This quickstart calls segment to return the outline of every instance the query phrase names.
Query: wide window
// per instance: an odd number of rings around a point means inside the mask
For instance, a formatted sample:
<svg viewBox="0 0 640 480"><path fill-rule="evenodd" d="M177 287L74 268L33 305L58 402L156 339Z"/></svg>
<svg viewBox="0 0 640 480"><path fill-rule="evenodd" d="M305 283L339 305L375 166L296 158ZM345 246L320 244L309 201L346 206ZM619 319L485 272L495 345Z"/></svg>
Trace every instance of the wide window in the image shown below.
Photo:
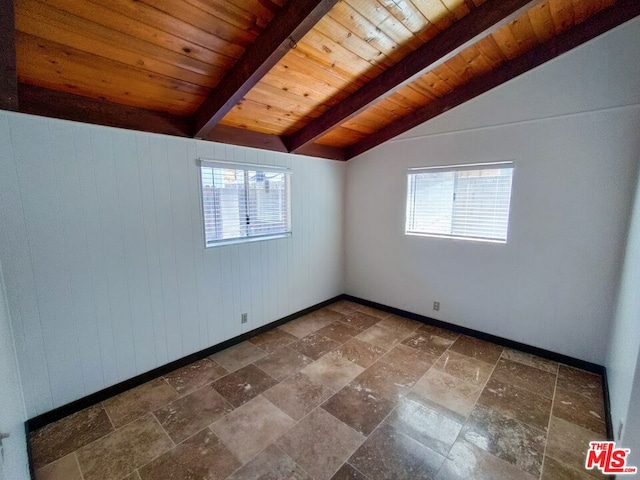
<svg viewBox="0 0 640 480"><path fill-rule="evenodd" d="M500 242L506 242L508 230L513 167L513 162L499 162L499 163L438 167L431 167L410 169L408 173L407 207L406 212L406 234L412 234Z"/></svg>
<svg viewBox="0 0 640 480"><path fill-rule="evenodd" d="M289 170L275 167L218 163L202 160L200 165L205 237L206 246L287 236L291 234L290 201L290 180L291 174Z"/></svg>

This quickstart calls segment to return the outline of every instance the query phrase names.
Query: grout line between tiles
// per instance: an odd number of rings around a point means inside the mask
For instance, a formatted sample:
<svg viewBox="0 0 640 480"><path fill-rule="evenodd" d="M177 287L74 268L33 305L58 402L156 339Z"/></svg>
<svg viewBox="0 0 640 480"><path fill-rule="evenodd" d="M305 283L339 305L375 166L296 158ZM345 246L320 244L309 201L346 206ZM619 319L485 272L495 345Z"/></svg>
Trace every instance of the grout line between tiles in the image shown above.
<svg viewBox="0 0 640 480"><path fill-rule="evenodd" d="M346 461L343 464L348 462L352 455L371 437L386 421L389 417L395 410L398 402L394 402L394 406L393 407L389 412L378 424L371 432L369 435L367 435L361 434L364 436L365 440L348 456ZM432 369L433 367L437 362L446 352L451 347L449 346L438 358L420 378L414 382L414 386L426 375L428 371ZM398 431L398 433L404 435L418 443L422 445L426 448L432 451L437 454L437 452L429 447L426 446L411 437L410 437L402 432ZM381 360L383 356L391 350L387 350L387 352L381 356L370 365L370 366ZM355 429L341 420L334 416L334 418L356 431ZM407 338L413 334L409 334L398 344L400 344ZM357 468L350 464L356 470L361 473ZM447 460L445 455L443 462ZM322 403L325 403L330 400L328 399ZM325 413L326 412L333 416L329 411L328 413L325 409ZM410 390L414 389L413 388L412 386ZM320 406L316 407L320 409ZM342 464L338 469L342 467ZM333 473L335 474L338 471L336 470L337 471ZM365 340L360 340L363 341ZM413 347L408 347L411 348ZM382 362L385 363L387 362ZM336 394L338 393L337 391ZM362 432L357 432L360 433ZM439 468L438 471L440 470Z"/></svg>
<svg viewBox="0 0 640 480"><path fill-rule="evenodd" d="M343 465L348 465L361 475L363 476L365 480L370 480L370 477L369 477L362 472L357 468L351 464L346 461L345 462ZM339 467L342 468L342 467L343 466Z"/></svg>
<svg viewBox="0 0 640 480"><path fill-rule="evenodd" d="M480 393L477 397L468 415L467 414L464 422L463 422L454 442L451 444L437 473L436 476L437 477L447 460L452 449L455 444L461 437L461 435L473 411L477 405L479 399L483 392L486 385L493 374L496 368L499 361L499 357L495 363L490 374L487 377L481 389L480 388ZM453 342L441 356L442 358L455 342ZM488 454L493 455L489 451Z"/></svg>
<svg viewBox="0 0 640 480"><path fill-rule="evenodd" d="M163 381L177 394L179 398L187 395L200 388L200 387L194 389L185 393L181 394L181 393L177 391L177 389L170 384L168 380L165 376L162 376Z"/></svg>
<svg viewBox="0 0 640 480"><path fill-rule="evenodd" d="M102 403L101 408L104 410L107 417L110 423L113 428L113 431L116 431L117 429L107 410L103 404Z"/></svg>
<svg viewBox="0 0 640 480"><path fill-rule="evenodd" d="M151 412L151 415L155 420L161 428L164 433L165 433L172 443L174 449L177 445L176 442L173 440L165 428L156 416L155 413Z"/></svg>
<svg viewBox="0 0 640 480"><path fill-rule="evenodd" d="M541 480L544 469L544 463L545 465L547 447L549 442L550 426L553 415L556 393L559 375L559 367L556 376L556 380L554 386L554 390L549 418L547 429L547 434L545 440L545 447L543 452L543 456L540 473L539 479Z"/></svg>
<svg viewBox="0 0 640 480"><path fill-rule="evenodd" d="M80 473L81 479L83 480L85 479L84 474L80 465L79 460L76 453L77 451L77 450L73 452L72 453L76 461L77 466Z"/></svg>

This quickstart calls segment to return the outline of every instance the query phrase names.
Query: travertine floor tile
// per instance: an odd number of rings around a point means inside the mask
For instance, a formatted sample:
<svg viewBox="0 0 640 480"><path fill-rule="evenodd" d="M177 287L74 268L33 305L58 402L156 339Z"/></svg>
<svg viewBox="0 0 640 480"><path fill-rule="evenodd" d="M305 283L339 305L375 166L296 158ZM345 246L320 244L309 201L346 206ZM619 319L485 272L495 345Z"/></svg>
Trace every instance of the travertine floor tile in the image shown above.
<svg viewBox="0 0 640 480"><path fill-rule="evenodd" d="M557 374L558 370L558 363L544 358L509 348L505 348L502 354L502 358L534 367L552 374Z"/></svg>
<svg viewBox="0 0 640 480"><path fill-rule="evenodd" d="M542 395L548 398L553 398L556 380L556 375L546 372L534 367L504 359L500 359L496 366L492 377L499 381Z"/></svg>
<svg viewBox="0 0 640 480"><path fill-rule="evenodd" d="M153 415L147 415L104 437L78 450L77 455L81 470L85 480L118 480L162 454L171 449L174 445Z"/></svg>
<svg viewBox="0 0 640 480"><path fill-rule="evenodd" d="M285 347L272 354L253 363L273 378L279 381L284 379L296 373L314 361L289 347Z"/></svg>
<svg viewBox="0 0 640 480"><path fill-rule="evenodd" d="M402 342L405 345L425 352L431 355L438 356L442 355L451 345L455 341L443 337L423 332L419 328L417 331Z"/></svg>
<svg viewBox="0 0 640 480"><path fill-rule="evenodd" d="M249 462L231 476L228 480L313 480L311 476L307 473L287 455L275 445L271 445Z"/></svg>
<svg viewBox="0 0 640 480"><path fill-rule="evenodd" d="M593 477L588 474L586 469L578 470L565 465L548 456L546 456L544 460L543 470L541 480L591 480ZM605 478L603 475L601 478Z"/></svg>
<svg viewBox="0 0 640 480"><path fill-rule="evenodd" d="M304 316L280 326L280 329L298 338L302 338L307 336L326 326L324 322L319 322L312 317Z"/></svg>
<svg viewBox="0 0 640 480"><path fill-rule="evenodd" d="M210 384L185 396L154 412L156 417L175 443L185 440L214 422L232 410L232 407Z"/></svg>
<svg viewBox="0 0 640 480"><path fill-rule="evenodd" d="M357 304L357 307L356 307L358 311L377 318L382 319L389 317L391 314L387 312L363 305Z"/></svg>
<svg viewBox="0 0 640 480"><path fill-rule="evenodd" d="M374 391L355 383L348 385L334 395L326 402L322 406L322 408L337 418L364 435L368 435L381 423L394 407L394 403Z"/></svg>
<svg viewBox="0 0 640 480"><path fill-rule="evenodd" d="M104 409L100 406L94 406L74 414L54 423L48 425L31 434L33 468L38 469L50 463L71 453L81 447L113 431L113 427Z"/></svg>
<svg viewBox="0 0 640 480"><path fill-rule="evenodd" d="M310 317L324 323L322 326L325 326L335 322L343 319L346 316L329 308L322 308L307 315Z"/></svg>
<svg viewBox="0 0 640 480"><path fill-rule="evenodd" d="M600 435L559 418L552 416L551 418L546 451L546 456L552 458L557 461L580 472L587 472L591 477L600 478L602 476L597 469L586 471L584 467L587 452L589 448L589 442L594 441L605 440L606 436Z"/></svg>
<svg viewBox="0 0 640 480"><path fill-rule="evenodd" d="M587 397L593 400L597 400L602 399L603 394L602 385L602 378L598 375L578 369L570 367L560 364L558 374L558 388L574 392Z"/></svg>
<svg viewBox="0 0 640 480"><path fill-rule="evenodd" d="M203 359L194 363L165 375L166 380L179 394L183 395L214 381L228 373L228 371L211 360L207 359Z"/></svg>
<svg viewBox="0 0 640 480"><path fill-rule="evenodd" d="M346 324L351 326L361 331L363 331L373 326L378 323L381 319L379 318L360 311L355 311L345 316L341 321Z"/></svg>
<svg viewBox="0 0 640 480"><path fill-rule="evenodd" d="M406 318L400 317L396 315L390 315L379 322L377 325L397 331L400 334L406 337L416 331L421 325L421 323Z"/></svg>
<svg viewBox="0 0 640 480"><path fill-rule="evenodd" d="M211 385L230 403L235 407L240 406L259 395L276 384L278 382L254 365L249 365L218 380Z"/></svg>
<svg viewBox="0 0 640 480"><path fill-rule="evenodd" d="M279 328L275 328L266 332L256 336L248 341L257 346L268 353L272 353L298 340L298 338Z"/></svg>
<svg viewBox="0 0 640 480"><path fill-rule="evenodd" d="M322 409L316 409L303 419L276 442L280 448L291 457L307 472L316 480L329 480L333 475L362 442L365 437Z"/></svg>
<svg viewBox="0 0 640 480"><path fill-rule="evenodd" d="M488 379L494 369L493 365L477 359L453 352L447 350L438 360L434 365L433 368L449 374L464 381L478 385L483 385Z"/></svg>
<svg viewBox="0 0 640 480"><path fill-rule="evenodd" d="M495 364L500 357L503 350L501 346L474 338L466 336L459 336L451 346L449 350L459 353L484 361L491 364Z"/></svg>
<svg viewBox="0 0 640 480"><path fill-rule="evenodd" d="M421 376L421 369L416 369L416 365L407 365L403 367L396 367L379 360L368 368L355 379L354 382L365 388L377 393L383 396L392 402L396 402L406 395Z"/></svg>
<svg viewBox="0 0 640 480"><path fill-rule="evenodd" d="M334 351L329 353L320 359L306 367L302 372L313 380L335 391L339 390L364 371L364 368L347 360Z"/></svg>
<svg viewBox="0 0 640 480"><path fill-rule="evenodd" d="M378 428L350 458L348 462L371 480L407 480L420 479L429 480L435 477L444 460L443 456L429 449L420 443L389 425L385 424Z"/></svg>
<svg viewBox="0 0 640 480"><path fill-rule="evenodd" d="M421 397L446 408L466 418L471 413L482 390L483 385L479 385L465 381L441 371L432 368L416 383L411 392Z"/></svg>
<svg viewBox="0 0 640 480"><path fill-rule="evenodd" d="M464 440L460 439L454 445L436 479L439 480L536 480L538 477L532 475L470 443ZM561 480L557 478L553 480Z"/></svg>
<svg viewBox="0 0 640 480"><path fill-rule="evenodd" d="M75 452L68 455L35 471L36 480L83 480L76 457Z"/></svg>
<svg viewBox="0 0 640 480"><path fill-rule="evenodd" d="M298 373L265 392L263 396L269 400L292 418L298 421L332 395L334 391L322 384L313 380L303 373Z"/></svg>
<svg viewBox="0 0 640 480"><path fill-rule="evenodd" d="M459 417L450 414L444 409L438 409L425 403L409 398L402 398L386 421L397 430L405 434L441 455L446 456L456 439L462 427L462 423Z"/></svg>
<svg viewBox="0 0 640 480"><path fill-rule="evenodd" d="M546 437L543 431L534 428L512 419L482 405L477 405L468 419L461 433L460 437L473 444L525 471L536 477L540 476L545 446Z"/></svg>
<svg viewBox="0 0 640 480"><path fill-rule="evenodd" d="M344 343L359 334L360 331L355 328L344 323L338 321L326 326L321 329L317 331L317 333L336 341L340 343Z"/></svg>
<svg viewBox="0 0 640 480"><path fill-rule="evenodd" d="M438 360L437 356L431 355L423 351L412 348L402 344L398 344L381 358L382 361L397 368L410 368L415 372L421 376Z"/></svg>
<svg viewBox="0 0 640 480"><path fill-rule="evenodd" d="M262 450L274 442L285 432L294 425L295 421L262 396L258 396L211 426L211 428L229 449L242 463L246 463Z"/></svg>
<svg viewBox="0 0 640 480"><path fill-rule="evenodd" d="M224 480L234 471L242 465L220 441L211 430L205 429L154 460L141 468L139 472L142 480L175 479Z"/></svg>
<svg viewBox="0 0 640 480"><path fill-rule="evenodd" d="M366 368L376 361L381 356L386 353L386 350L366 342L354 338L337 348L334 352L346 359L362 367Z"/></svg>
<svg viewBox="0 0 640 480"><path fill-rule="evenodd" d="M176 399L179 395L174 388L169 385L164 379L158 378L107 400L102 403L115 427L119 428L145 415L150 412L167 404Z"/></svg>
<svg viewBox="0 0 640 480"><path fill-rule="evenodd" d="M289 322L279 327L282 330L298 338L303 338L321 329L330 324L345 318L343 315L332 310L322 309Z"/></svg>
<svg viewBox="0 0 640 480"><path fill-rule="evenodd" d="M295 343L291 345L291 347L306 356L315 360L319 359L323 355L340 346L340 343L317 333L313 333L299 340Z"/></svg>
<svg viewBox="0 0 640 480"><path fill-rule="evenodd" d="M349 301L343 300L334 303L326 307L326 308L342 314L346 315L355 311L357 311L358 304Z"/></svg>
<svg viewBox="0 0 640 480"><path fill-rule="evenodd" d="M230 372L233 372L267 355L267 352L259 348L250 342L246 341L238 344L212 355L210 358Z"/></svg>
<svg viewBox="0 0 640 480"><path fill-rule="evenodd" d="M546 432L550 418L552 401L545 397L541 396L520 388L491 379L486 386L477 403L485 405L507 416L515 419Z"/></svg>
<svg viewBox="0 0 640 480"><path fill-rule="evenodd" d="M330 480L369 480L363 474L347 463L346 462Z"/></svg>
<svg viewBox="0 0 640 480"><path fill-rule="evenodd" d="M433 335L438 336L451 341L452 344L460 335L450 330L434 326L433 325L423 324L418 329L415 333L420 333L426 335Z"/></svg>
<svg viewBox="0 0 640 480"><path fill-rule="evenodd" d="M553 416L560 418L592 431L602 436L606 436L606 429L604 404L601 399L596 400L562 388L557 388L553 404Z"/></svg>
<svg viewBox="0 0 640 480"><path fill-rule="evenodd" d="M389 350L406 338L407 334L377 324L360 333L356 338L360 340L370 343L386 350Z"/></svg>

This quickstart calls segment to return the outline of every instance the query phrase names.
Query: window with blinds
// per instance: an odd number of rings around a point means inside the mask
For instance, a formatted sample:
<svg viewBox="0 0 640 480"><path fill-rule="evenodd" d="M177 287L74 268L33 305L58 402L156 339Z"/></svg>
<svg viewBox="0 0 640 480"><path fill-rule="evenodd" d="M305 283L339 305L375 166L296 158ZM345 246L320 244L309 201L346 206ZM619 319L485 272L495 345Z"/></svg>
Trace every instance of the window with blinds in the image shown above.
<svg viewBox="0 0 640 480"><path fill-rule="evenodd" d="M288 169L266 166L253 166L202 161L200 166L205 240L206 247L229 243L266 239L291 235L290 193L291 173Z"/></svg>
<svg viewBox="0 0 640 480"><path fill-rule="evenodd" d="M487 164L465 165L450 167L433 167L410 169L408 173L407 207L406 214L406 234L412 234L498 242L507 242L513 167L512 161Z"/></svg>

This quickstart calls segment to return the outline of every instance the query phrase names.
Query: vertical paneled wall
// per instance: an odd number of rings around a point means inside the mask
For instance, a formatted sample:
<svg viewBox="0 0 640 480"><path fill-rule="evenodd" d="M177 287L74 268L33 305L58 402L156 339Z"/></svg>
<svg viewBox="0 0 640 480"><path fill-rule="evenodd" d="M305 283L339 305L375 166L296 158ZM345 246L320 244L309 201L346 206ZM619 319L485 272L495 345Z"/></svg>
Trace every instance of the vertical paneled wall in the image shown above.
<svg viewBox="0 0 640 480"><path fill-rule="evenodd" d="M55 120L0 111L0 251L29 416L34 416L342 293L343 289L343 197L344 165L338 162ZM291 238L204 249L197 161L201 157L247 163L286 166L292 168L292 211L293 233ZM247 311L249 323L241 326L240 314Z"/></svg>

